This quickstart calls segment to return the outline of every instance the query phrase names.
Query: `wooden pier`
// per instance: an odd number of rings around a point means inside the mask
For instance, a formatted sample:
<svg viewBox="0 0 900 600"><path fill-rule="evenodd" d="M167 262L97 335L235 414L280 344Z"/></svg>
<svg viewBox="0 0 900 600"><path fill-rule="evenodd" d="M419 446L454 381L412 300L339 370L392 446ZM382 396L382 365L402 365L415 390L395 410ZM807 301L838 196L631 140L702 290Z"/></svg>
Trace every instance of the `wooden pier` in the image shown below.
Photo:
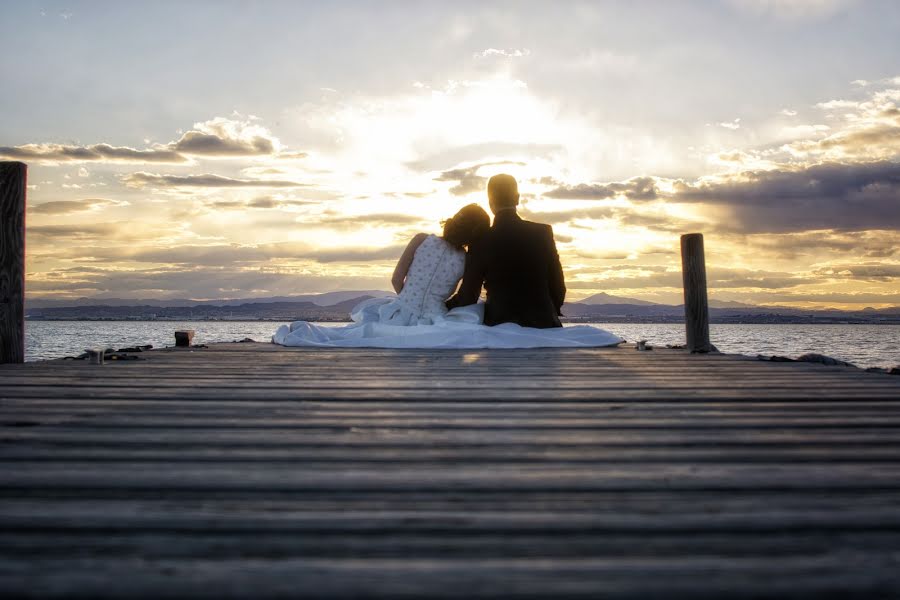
<svg viewBox="0 0 900 600"><path fill-rule="evenodd" d="M900 596L900 377L816 364L760 362L752 358L661 349L637 353L633 348L469 351L296 349L239 342L200 349L175 348L139 354L142 360L92 365L83 360L0 365L0 592L9 595L105 597L445 596L662 597L841 597L884 598Z"/></svg>

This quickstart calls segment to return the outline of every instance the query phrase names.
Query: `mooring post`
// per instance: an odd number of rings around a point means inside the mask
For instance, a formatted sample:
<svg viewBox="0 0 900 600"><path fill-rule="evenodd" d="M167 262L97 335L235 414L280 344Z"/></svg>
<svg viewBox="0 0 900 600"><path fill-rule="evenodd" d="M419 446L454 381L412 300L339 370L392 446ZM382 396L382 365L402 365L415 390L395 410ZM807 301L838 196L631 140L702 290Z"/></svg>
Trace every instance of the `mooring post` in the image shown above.
<svg viewBox="0 0 900 600"><path fill-rule="evenodd" d="M24 324L25 220L26 184L27 165L20 162L0 162L0 363L24 363Z"/></svg>
<svg viewBox="0 0 900 600"><path fill-rule="evenodd" d="M712 351L709 334L709 318L704 248L703 235L699 233L681 235L681 248L683 279L685 320L686 326L686 347L690 352L705 353Z"/></svg>
<svg viewBox="0 0 900 600"><path fill-rule="evenodd" d="M175 332L176 347L190 347L195 333L194 330L180 330Z"/></svg>

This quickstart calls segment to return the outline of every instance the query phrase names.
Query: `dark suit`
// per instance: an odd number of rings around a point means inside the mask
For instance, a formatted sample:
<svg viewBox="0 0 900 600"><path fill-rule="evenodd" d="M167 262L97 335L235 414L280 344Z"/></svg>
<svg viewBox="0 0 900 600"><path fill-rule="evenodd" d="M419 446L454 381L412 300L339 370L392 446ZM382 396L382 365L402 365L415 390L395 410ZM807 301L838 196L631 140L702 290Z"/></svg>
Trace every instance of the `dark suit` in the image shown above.
<svg viewBox="0 0 900 600"><path fill-rule="evenodd" d="M541 328L560 327L559 315L566 293L564 278L551 226L522 220L512 209L497 213L492 227L480 241L470 247L467 255L464 276L458 293L447 301L448 308L477 303L483 285L487 292L484 322L488 326L512 321L522 326Z"/></svg>

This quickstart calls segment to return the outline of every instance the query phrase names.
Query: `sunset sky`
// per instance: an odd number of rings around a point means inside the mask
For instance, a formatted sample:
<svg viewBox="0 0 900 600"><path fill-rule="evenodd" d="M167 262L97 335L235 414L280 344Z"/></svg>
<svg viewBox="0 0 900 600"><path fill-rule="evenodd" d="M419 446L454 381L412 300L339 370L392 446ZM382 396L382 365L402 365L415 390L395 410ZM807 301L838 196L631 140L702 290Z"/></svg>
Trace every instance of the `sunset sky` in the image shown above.
<svg viewBox="0 0 900 600"><path fill-rule="evenodd" d="M439 232L439 221L471 201L487 205L484 187L488 176L505 171L519 178L524 217L553 225L572 300L600 292L668 303L682 302L678 235L696 231L705 233L711 297L761 304L856 308L900 305L900 3L895 0L637 0L630 2L5 2L0 8L1 158L29 163L27 283L28 297L241 298L347 290L390 289L389 274L404 245L415 232Z"/></svg>

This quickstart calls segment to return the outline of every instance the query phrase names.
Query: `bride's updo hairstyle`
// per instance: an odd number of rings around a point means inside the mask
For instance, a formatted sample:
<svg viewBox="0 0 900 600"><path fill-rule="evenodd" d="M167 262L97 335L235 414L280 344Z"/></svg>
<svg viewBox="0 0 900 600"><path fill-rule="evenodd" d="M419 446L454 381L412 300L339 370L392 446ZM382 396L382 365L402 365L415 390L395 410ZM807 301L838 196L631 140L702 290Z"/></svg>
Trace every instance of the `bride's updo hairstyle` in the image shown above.
<svg viewBox="0 0 900 600"><path fill-rule="evenodd" d="M449 243L459 248L466 247L481 238L490 228L490 218L484 209L473 203L462 208L451 218L443 222L443 238Z"/></svg>

